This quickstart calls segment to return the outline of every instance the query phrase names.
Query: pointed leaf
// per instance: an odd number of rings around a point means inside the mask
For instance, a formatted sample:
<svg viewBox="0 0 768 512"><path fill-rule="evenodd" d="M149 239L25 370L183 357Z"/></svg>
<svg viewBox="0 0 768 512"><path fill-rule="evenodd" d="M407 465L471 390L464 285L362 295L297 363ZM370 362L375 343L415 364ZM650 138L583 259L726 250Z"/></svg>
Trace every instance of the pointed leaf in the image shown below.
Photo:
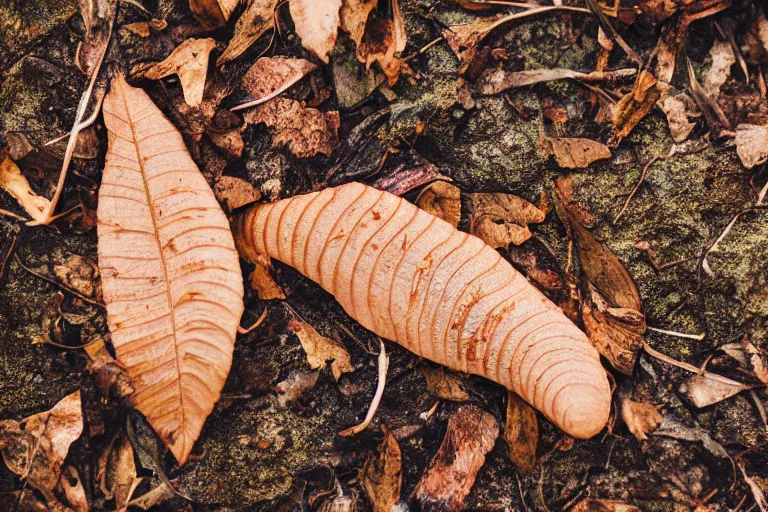
<svg viewBox="0 0 768 512"><path fill-rule="evenodd" d="M327 64L329 60L329 52L334 48L340 23L341 0L291 0L289 6L291 17L295 25L296 32L305 48L311 51L321 60Z"/></svg>

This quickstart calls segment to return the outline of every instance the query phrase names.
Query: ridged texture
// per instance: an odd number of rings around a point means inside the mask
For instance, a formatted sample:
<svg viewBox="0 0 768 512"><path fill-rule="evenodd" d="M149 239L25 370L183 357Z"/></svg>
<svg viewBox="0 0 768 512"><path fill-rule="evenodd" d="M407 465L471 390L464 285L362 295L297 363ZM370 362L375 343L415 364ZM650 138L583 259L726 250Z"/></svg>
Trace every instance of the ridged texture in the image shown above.
<svg viewBox="0 0 768 512"><path fill-rule="evenodd" d="M484 376L519 394L568 434L581 438L593 437L607 423L610 407L610 388L598 355L584 334L502 257L478 238L459 231L397 196L357 183L353 183L268 204L256 205L235 220L235 235L241 254L253 261L267 255L294 267L334 295L348 313L368 329L424 357L456 370Z"/></svg>
<svg viewBox="0 0 768 512"><path fill-rule="evenodd" d="M109 146L99 192L98 215L98 253L108 320L117 359L126 368L134 386L133 405L144 414L181 464L185 461L219 395L230 368L236 331L243 309L243 286L239 262L228 222L208 185L189 155L178 132L143 91L129 86L122 77L115 77L103 105L104 120L108 131Z"/></svg>

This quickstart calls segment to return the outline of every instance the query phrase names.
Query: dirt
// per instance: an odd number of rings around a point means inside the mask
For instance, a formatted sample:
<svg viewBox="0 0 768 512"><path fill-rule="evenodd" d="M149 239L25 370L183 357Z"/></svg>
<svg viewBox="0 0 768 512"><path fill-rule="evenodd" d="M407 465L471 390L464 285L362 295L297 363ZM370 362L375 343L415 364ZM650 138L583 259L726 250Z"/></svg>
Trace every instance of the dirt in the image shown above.
<svg viewBox="0 0 768 512"><path fill-rule="evenodd" d="M753 202L750 175L741 165L732 146L707 142L701 150L656 161L619 222L613 221L650 158L667 155L673 143L662 114L651 113L608 159L572 175L576 200L585 202L594 220L590 230L620 258L637 284L649 326L691 334L706 333L703 341L648 332L645 338L657 351L698 366L721 344L740 340L746 332L763 351L768 344L768 279L766 275L768 221L765 215L745 215L709 259L714 278L702 273L696 255L718 236L734 214ZM364 348L379 342L349 318L328 294L290 268L276 264L276 280L287 291L287 302L324 336L340 333L357 369L338 383L324 370L316 387L294 405L279 407L273 387L295 369L309 368L297 338L285 329L287 313L279 304L260 302L253 291L247 291L245 326L268 307L267 327L238 339L233 367L220 404L207 421L191 461L179 470L168 455L160 458L169 475L200 510L277 510L304 481L314 491L330 486L322 467L332 467L343 488L354 489L357 471L382 438L377 426L352 439L340 439L337 432L362 420L376 384L376 357ZM562 434L540 416L539 463L531 474L520 474L511 464L503 442L498 442L481 470L469 500L470 510L560 510L578 496L622 499L645 510L692 510L696 501L715 489L720 511L734 506L750 492L740 475L735 483L731 463L707 438L735 454L749 449L749 474L768 479L767 433L753 403L743 394L698 411L679 389L690 374L642 354L633 378L618 377L618 386L630 386L636 398L662 405L664 416L690 433L688 441L655 434L638 442L618 420L611 432L564 447ZM414 84L403 78L394 88L397 98L389 107L389 117L349 173L375 169L383 152L402 137L413 140L417 120L428 126L413 147L465 192L491 191L512 192L537 204L542 192L552 193L552 179L563 172L537 147L540 132L565 129L566 135L605 139L604 129L594 124L581 87L565 82L542 85L496 97L476 98L472 110L457 105L458 62L444 42L408 63L419 76ZM72 63L77 42L64 24L74 5L36 0L0 6L0 26L14 27L0 47L0 136L23 132L35 147L69 129L85 79ZM58 287L29 274L12 258L0 282L0 418L20 418L48 408L76 388L83 388L86 411L104 406L86 369L83 352L31 343L41 335L43 314L54 305ZM440 444L447 419L458 405L442 401L430 422L419 417L435 403L417 366L425 363L395 344L386 344L392 355L389 383L374 425L386 424L390 430L413 426L416 433L399 440L403 455L403 500L407 498ZM497 42L508 45L526 68L559 66L588 71L594 64L596 24L579 15L551 15L517 24ZM337 159L297 160L269 147L264 128L248 128L244 158L224 171L258 185L279 178L283 196L315 188ZM65 229L31 227L0 217L0 258L17 238L14 253L31 268L44 263L57 247L96 260L96 232L79 235ZM506 391L482 379L470 377L471 400L504 423ZM440 35L414 2L403 2L411 48L420 48ZM93 189L101 161L75 161L79 175L70 175L63 208L77 203L77 193ZM561 265L566 265L567 238L563 227L552 212L533 235L554 249ZM49 197L57 170L50 155L32 155L42 174L32 184ZM107 440L101 435L70 455L75 465L86 473ZM372 104L342 114L342 136L386 102L379 97ZM541 119L542 103L554 101L573 119L563 129ZM167 111L170 97L181 95L177 83L143 84ZM660 271L654 270L647 253L636 248L637 242L648 242L661 263L692 257L691 261ZM113 402L100 413L108 431L123 423L125 410ZM448 25L472 18L445 4L437 9L437 20ZM0 492L20 489L20 481L0 467ZM0 193L0 208L16 211L12 198ZM568 44L571 31L579 32L578 45ZM168 511L184 505L179 498L166 505ZM66 341L76 346L79 333L72 331ZM339 324L353 331L356 339L342 333ZM338 159L355 152L342 146ZM31 20L32 26L18 26L17 19ZM637 33L632 44L645 44Z"/></svg>

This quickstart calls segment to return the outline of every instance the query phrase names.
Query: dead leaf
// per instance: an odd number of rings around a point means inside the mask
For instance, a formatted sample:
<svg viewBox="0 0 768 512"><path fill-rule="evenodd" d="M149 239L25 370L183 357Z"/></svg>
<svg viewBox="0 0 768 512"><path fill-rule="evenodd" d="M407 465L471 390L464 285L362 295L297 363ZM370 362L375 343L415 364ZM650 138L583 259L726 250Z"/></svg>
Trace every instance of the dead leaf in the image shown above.
<svg viewBox="0 0 768 512"><path fill-rule="evenodd" d="M640 402L629 399L629 397L621 396L621 412L622 418L630 431L638 440L648 440L647 434L653 431L659 424L662 417L659 406L645 402Z"/></svg>
<svg viewBox="0 0 768 512"><path fill-rule="evenodd" d="M608 500L596 498L587 498L580 502L573 508L572 507L571 512L641 512L641 510L636 507L627 504L617 500Z"/></svg>
<svg viewBox="0 0 768 512"><path fill-rule="evenodd" d="M137 22L124 25L121 27L123 28L139 36L139 37L148 38L153 30L157 32L164 30L168 25L166 21L162 19L153 19L149 21Z"/></svg>
<svg viewBox="0 0 768 512"><path fill-rule="evenodd" d="M520 245L531 237L531 233L528 228L528 224L544 222L545 214L531 203L515 195L499 193L476 193L467 195L470 224L470 233L477 236L494 249L501 248L508 249L510 243Z"/></svg>
<svg viewBox="0 0 768 512"><path fill-rule="evenodd" d="M395 195L400 196L418 187L431 182L439 180L444 181L450 181L450 178L443 175L435 165L427 161L423 161L417 165L410 165L406 163L399 165L390 171L384 171L380 177L372 184L373 187L390 192Z"/></svg>
<svg viewBox="0 0 768 512"><path fill-rule="evenodd" d="M110 354L105 345L103 340L99 340L94 343L87 344L84 349L90 360L87 366L88 371L95 376L96 383L101 392L104 397L110 397L110 390L118 400L123 401L134 394L135 390L126 371Z"/></svg>
<svg viewBox="0 0 768 512"><path fill-rule="evenodd" d="M285 294L280 287L274 280L265 266L259 263L256 263L256 267L249 277L249 281L253 289L257 291L259 299L264 300L268 300L277 299L282 300L286 298Z"/></svg>
<svg viewBox="0 0 768 512"><path fill-rule="evenodd" d="M619 100L616 106L613 122L615 138L622 138L629 134L639 121L645 117L662 97L662 88L658 85L658 81L651 73L646 70L642 70L637 78L632 90Z"/></svg>
<svg viewBox="0 0 768 512"><path fill-rule="evenodd" d="M725 41L716 40L709 53L712 62L710 68L705 72L702 86L706 94L713 100L717 100L720 95L720 89L730 75L731 66L736 63L736 58L730 44Z"/></svg>
<svg viewBox="0 0 768 512"><path fill-rule="evenodd" d="M376 62L387 77L389 86L393 86L398 80L402 65L402 61L399 56L406 46L406 40L398 0L391 0L393 19L376 19L368 22L363 39L358 43L357 52L358 61L365 63L367 69L370 69L371 64Z"/></svg>
<svg viewBox="0 0 768 512"><path fill-rule="evenodd" d="M266 32L274 27L274 13L278 0L248 0L248 4L236 23L233 35L223 53L217 58L216 67L220 67L224 64L233 60L241 55Z"/></svg>
<svg viewBox="0 0 768 512"><path fill-rule="evenodd" d="M189 0L189 7L196 20L206 29L213 29L218 28L226 24L235 10L241 2L238 0Z"/></svg>
<svg viewBox="0 0 768 512"><path fill-rule="evenodd" d="M67 512L88 512L90 509L89 505L82 482L76 469L72 465L68 465L63 468L61 477L57 489L57 493L64 498L65 505L62 503L57 504L56 510L64 510Z"/></svg>
<svg viewBox="0 0 768 512"><path fill-rule="evenodd" d="M301 395L314 388L317 382L320 373L318 370L308 371L293 370L286 379L277 384L276 389L278 396L278 402L281 407L286 407L289 402L296 401Z"/></svg>
<svg viewBox="0 0 768 512"><path fill-rule="evenodd" d="M686 140L695 126L695 122L691 122L689 119L694 116L690 111L690 104L692 101L688 96L682 94L675 96L667 96L662 103L661 107L667 118L668 124L673 140L679 143Z"/></svg>
<svg viewBox="0 0 768 512"><path fill-rule="evenodd" d="M693 376L680 387L681 392L686 393L697 408L702 408L720 402L752 387L733 380L718 374L712 373L707 371L703 371Z"/></svg>
<svg viewBox="0 0 768 512"><path fill-rule="evenodd" d="M240 178L229 176L220 176L216 182L214 190L217 200L225 203L228 210L232 211L240 207L254 202L259 200L261 196L260 192L256 189L248 182Z"/></svg>
<svg viewBox="0 0 768 512"><path fill-rule="evenodd" d="M400 495L402 476L402 467L401 452L397 441L390 431L382 423L382 427L385 437L378 449L378 453L367 459L361 471L359 479L361 486L370 500L374 512L390 512L395 505L400 501Z"/></svg>
<svg viewBox="0 0 768 512"><path fill-rule="evenodd" d="M493 30L499 26L499 21L504 17L500 15L490 17L480 18L468 24L452 25L447 27L442 30L442 34L451 49L461 62L459 69L459 74L464 74L475 59L479 45Z"/></svg>
<svg viewBox="0 0 768 512"><path fill-rule="evenodd" d="M289 150L298 158L305 158L314 156L320 153L329 156L340 144L338 137L338 130L340 126L340 117L338 111L322 112L318 110L306 107L302 102L282 97L277 97L247 112L244 117L247 122L253 124L264 123L273 130L273 146L287 145Z"/></svg>
<svg viewBox="0 0 768 512"><path fill-rule="evenodd" d="M101 62L103 54L110 38L116 11L116 0L79 0L80 10L85 27L85 33L82 42L78 43L76 51L75 62L78 68L87 76L91 76L97 65Z"/></svg>
<svg viewBox="0 0 768 512"><path fill-rule="evenodd" d="M340 13L340 25L343 30L347 32L356 45L359 46L365 33L366 25L370 14L377 4L377 0L343 0Z"/></svg>
<svg viewBox="0 0 768 512"><path fill-rule="evenodd" d="M469 400L469 395L464 389L462 380L455 374L447 371L442 367L434 369L423 365L420 370L426 379L427 387L430 393L435 396L442 399L460 402Z"/></svg>
<svg viewBox="0 0 768 512"><path fill-rule="evenodd" d="M492 449L499 434L499 427L493 416L475 406L461 406L448 421L447 429L440 448L417 484L410 498L420 506L422 510L462 510L466 499L474 484L478 472L485 462L485 455Z"/></svg>
<svg viewBox="0 0 768 512"><path fill-rule="evenodd" d="M748 124L741 124L737 127L735 139L737 153L743 165L749 169L768 161L768 126L764 126Z"/></svg>
<svg viewBox="0 0 768 512"><path fill-rule="evenodd" d="M128 509L137 508L146 511L150 510L168 500L175 497L176 495L169 485L161 482L161 483L146 493L138 497L131 500L128 504Z"/></svg>
<svg viewBox="0 0 768 512"><path fill-rule="evenodd" d="M419 207L429 213L446 221L454 227L458 226L461 215L461 193L459 188L445 181L436 181L425 187L419 194L415 202Z"/></svg>
<svg viewBox="0 0 768 512"><path fill-rule="evenodd" d="M63 260L53 265L53 272L60 281L68 287L87 297L93 298L97 300L101 300L100 278L98 267L92 262L76 254L67 253Z"/></svg>
<svg viewBox="0 0 768 512"><path fill-rule="evenodd" d="M289 7L291 17L294 23L296 32L300 39L303 47L311 51L322 61L327 64L329 63L329 53L334 48L340 22L340 11L343 0L290 0Z"/></svg>
<svg viewBox="0 0 768 512"><path fill-rule="evenodd" d="M44 218L44 215L50 205L49 200L36 194L31 188L28 181L21 173L20 169L10 158L6 157L0 165L0 187L16 199L32 219L39 221Z"/></svg>
<svg viewBox="0 0 768 512"><path fill-rule="evenodd" d="M51 410L29 416L22 421L8 420L0 420L0 451L9 470L23 479L42 494L52 509L61 503L55 492L63 475L62 466L71 445L82 433L83 429L82 406L79 390L60 400Z"/></svg>
<svg viewBox="0 0 768 512"><path fill-rule="evenodd" d="M197 107L202 103L208 68L209 54L216 44L212 38L205 39L188 39L175 48L171 54L164 60L158 63L146 63L135 66L131 72L132 77L157 80L173 74L178 75L184 95L185 102L192 107Z"/></svg>
<svg viewBox="0 0 768 512"><path fill-rule="evenodd" d="M484 95L492 95L501 93L509 89L519 88L541 83L566 79L575 79L588 82L595 81L615 80L635 76L636 72L635 68L622 69L615 71L597 71L590 73L584 73L562 68L540 69L528 70L513 72L508 72L500 68L484 73L476 83L476 90Z"/></svg>
<svg viewBox="0 0 768 512"><path fill-rule="evenodd" d="M239 261L227 219L202 175L186 150L182 137L142 90L130 87L120 75L111 80L111 89L103 104L104 119L109 135L109 145L99 193L98 216L98 254L108 321L117 359L128 371L136 392L131 398L132 406L141 411L180 463L184 463L219 395L230 368L235 336L243 310L243 286Z"/></svg>
<svg viewBox="0 0 768 512"><path fill-rule="evenodd" d="M253 64L244 75L240 87L251 96L250 100L231 109L235 111L264 103L285 91L309 73L317 69L316 65L306 60L279 56L273 57L262 57Z"/></svg>
<svg viewBox="0 0 768 512"><path fill-rule="evenodd" d="M334 379L338 381L343 373L353 372L354 368L351 364L349 353L347 352L346 348L330 339L322 336L310 325L300 320L292 319L288 325L288 329L296 334L300 341L306 353L309 364L312 369L320 369L325 368L328 360L332 360L331 368Z"/></svg>
<svg viewBox="0 0 768 512"><path fill-rule="evenodd" d="M137 484L137 471L134 458L134 450L125 433L121 430L112 440L98 459L96 479L100 489L107 499L114 499L116 510L124 510Z"/></svg>
<svg viewBox="0 0 768 512"><path fill-rule="evenodd" d="M548 138L544 137L542 142L547 151L553 154L558 165L563 168L585 168L597 160L609 158L611 157L610 149L605 145L596 141L584 138Z"/></svg>
<svg viewBox="0 0 768 512"><path fill-rule="evenodd" d="M514 392L509 392L505 426L503 437L509 448L510 458L519 470L525 473L531 472L536 463L536 450L539 436L537 419L535 410Z"/></svg>

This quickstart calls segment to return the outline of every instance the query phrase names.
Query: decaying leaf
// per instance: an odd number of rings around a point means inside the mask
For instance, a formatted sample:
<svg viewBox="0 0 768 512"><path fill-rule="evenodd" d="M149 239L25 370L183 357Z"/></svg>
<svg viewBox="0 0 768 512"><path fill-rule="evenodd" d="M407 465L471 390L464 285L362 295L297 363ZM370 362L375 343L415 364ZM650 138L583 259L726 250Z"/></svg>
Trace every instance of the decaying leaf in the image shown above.
<svg viewBox="0 0 768 512"><path fill-rule="evenodd" d="M291 17L294 23L296 32L300 39L303 46L312 52L321 60L327 64L330 60L328 55L335 45L340 21L340 11L343 0L290 0L289 5Z"/></svg>
<svg viewBox="0 0 768 512"><path fill-rule="evenodd" d="M56 510L64 510L67 512L89 512L90 508L83 484L76 469L72 465L68 465L63 468L62 473L57 490L58 494L63 497L63 502L67 504L60 503L52 508ZM24 510L21 506L18 510Z"/></svg>
<svg viewBox="0 0 768 512"><path fill-rule="evenodd" d="M437 397L442 399L461 402L469 399L468 393L464 390L462 380L456 375L450 372L446 372L445 368L441 367L435 369L425 366L420 369L426 379L427 387L430 393Z"/></svg>
<svg viewBox="0 0 768 512"><path fill-rule="evenodd" d="M133 499L128 503L128 507L131 509L135 508L146 511L150 510L168 500L176 496L176 495L171 487L165 483L161 483L144 494L138 497Z"/></svg>
<svg viewBox="0 0 768 512"><path fill-rule="evenodd" d="M721 375L706 371L702 371L693 376L687 381L680 386L681 392L686 393L696 407L701 408L714 404L731 397L745 390L751 389L751 387L728 378Z"/></svg>
<svg viewBox="0 0 768 512"><path fill-rule="evenodd" d="M31 188L28 181L21 173L20 169L10 158L6 157L0 165L0 187L14 197L24 209L34 220L39 221L44 218L45 213L50 205L49 200L36 194Z"/></svg>
<svg viewBox="0 0 768 512"><path fill-rule="evenodd" d="M371 502L374 512L390 512L395 505L399 502L402 477L402 467L401 452L396 439L386 427L382 425L385 437L378 449L378 453L367 459L362 469L359 479L362 487Z"/></svg>
<svg viewBox="0 0 768 512"><path fill-rule="evenodd" d="M62 497L57 491L61 478L65 476L61 468L71 445L82 434L83 428L82 406L79 390L60 400L51 410L32 415L20 421L10 420L0 420L0 451L9 470L25 480L27 484L38 490L45 498L51 510L60 510Z"/></svg>
<svg viewBox="0 0 768 512"><path fill-rule="evenodd" d="M250 274L249 279L252 288L257 291L258 296L262 300L283 299L287 298L280 287L274 280L266 267L260 263L256 263L254 271Z"/></svg>
<svg viewBox="0 0 768 512"><path fill-rule="evenodd" d="M623 69L611 72L607 71L598 71L590 73L583 73L564 68L555 68L547 69L537 69L512 72L508 72L503 69L497 69L484 73L476 84L476 88L481 94L488 95L498 94L507 90L553 81L567 79L575 79L588 82L592 81L613 80L621 78L630 78L636 74L636 69Z"/></svg>
<svg viewBox="0 0 768 512"><path fill-rule="evenodd" d="M415 202L422 209L444 220L456 228L459 223L461 215L461 193L459 188L445 181L436 181L425 187L419 194Z"/></svg>
<svg viewBox="0 0 768 512"><path fill-rule="evenodd" d="M354 371L354 368L351 363L349 354L346 348L330 339L322 336L310 325L303 321L296 319L292 319L288 325L288 329L296 334L305 350L310 367L314 369L321 369L325 367L328 360L332 360L331 369L334 379L338 381L342 374Z"/></svg>
<svg viewBox="0 0 768 512"><path fill-rule="evenodd" d="M359 46L363 38L370 13L376 6L378 0L343 0L340 13L340 25L343 30L347 32L356 45Z"/></svg>
<svg viewBox="0 0 768 512"><path fill-rule="evenodd" d="M743 165L749 169L768 161L768 126L764 126L748 124L740 124L737 129L735 138L737 153Z"/></svg>
<svg viewBox="0 0 768 512"><path fill-rule="evenodd" d="M241 4L240 0L189 0L189 7L196 20L206 29L214 29L222 26L227 23L235 9Z"/></svg>
<svg viewBox="0 0 768 512"><path fill-rule="evenodd" d="M234 29L234 33L223 53L217 58L216 67L220 66L235 59L241 55L266 32L274 27L274 13L278 0L248 0L247 6L237 21Z"/></svg>
<svg viewBox="0 0 768 512"><path fill-rule="evenodd" d="M134 450L126 434L121 430L112 440L101 455L98 462L96 478L100 489L107 499L115 499L115 510L124 510L135 488L138 484L137 477L137 471L134 458Z"/></svg>
<svg viewBox="0 0 768 512"><path fill-rule="evenodd" d="M398 0L392 0L392 19L378 19L369 21L363 38L357 46L357 58L369 68L373 62L377 62L384 73L388 78L389 85L393 86L398 80L402 64L399 54L405 49L406 41Z"/></svg>
<svg viewBox="0 0 768 512"><path fill-rule="evenodd" d="M519 470L526 473L533 469L536 462L536 450L538 443L538 422L535 410L514 392L509 392L505 426L503 436L509 448L510 458Z"/></svg>
<svg viewBox="0 0 768 512"><path fill-rule="evenodd" d="M306 60L279 56L273 57L262 57L248 69L242 79L241 88L251 96L250 100L231 109L233 111L264 103L285 91L306 75L316 69L316 65Z"/></svg>
<svg viewBox="0 0 768 512"><path fill-rule="evenodd" d="M128 372L136 392L131 398L132 405L141 411L181 464L185 461L219 395L230 368L235 336L243 309L243 286L239 261L227 220L207 183L186 150L182 137L143 91L129 86L121 75L111 80L111 89L103 104L104 119L109 135L109 145L99 193L98 216L98 254L108 321L117 359Z"/></svg>
<svg viewBox="0 0 768 512"><path fill-rule="evenodd" d="M232 211L240 207L254 202L259 200L261 196L260 192L256 189L247 181L236 177L228 176L220 176L217 180L214 188L214 192L218 200L225 203L228 210Z"/></svg>
<svg viewBox="0 0 768 512"><path fill-rule="evenodd" d="M692 117L689 105L693 101L687 96L682 94L677 96L667 96L662 103L661 107L666 116L671 135L674 140L679 143L686 140L695 126L695 122L688 120Z"/></svg>
<svg viewBox="0 0 768 512"><path fill-rule="evenodd" d="M531 237L531 233L528 228L528 224L544 222L545 214L534 205L526 200L512 194L494 193L475 193L467 195L468 199L467 205L470 217L470 232L481 239L487 244L494 248L508 248L510 244L520 245Z"/></svg>
<svg viewBox="0 0 768 512"><path fill-rule="evenodd" d="M741 342L726 344L718 348L734 359L744 368L751 371L763 384L768 384L768 362L763 358L761 353L749 340L746 336Z"/></svg>
<svg viewBox="0 0 768 512"><path fill-rule="evenodd" d="M484 18L479 18L469 24L453 25L445 28L441 33L454 53L459 59L461 63L459 70L460 74L464 74L474 60L478 50L478 46L482 40L490 34L498 25L503 16L497 15Z"/></svg>
<svg viewBox="0 0 768 512"><path fill-rule="evenodd" d="M68 253L62 255L62 260L53 264L53 271L57 278L68 287L80 293L85 296L100 300L101 294L99 279L100 278L98 268L95 264L83 257L75 254Z"/></svg>
<svg viewBox="0 0 768 512"><path fill-rule="evenodd" d="M139 36L139 37L148 38L152 31L163 31L168 25L166 21L162 19L151 19L153 20L132 23L123 25L122 28L127 30Z"/></svg>
<svg viewBox="0 0 768 512"><path fill-rule="evenodd" d="M158 63L146 63L137 65L132 69L131 73L134 78L145 78L153 80L157 80L173 74L178 75L184 95L185 102L192 107L196 107L200 105L203 99L208 68L209 54L215 46L215 41L210 38L205 39L188 39L175 48L171 54L164 60Z"/></svg>
<svg viewBox="0 0 768 512"><path fill-rule="evenodd" d="M276 389L278 396L278 402L282 407L286 407L288 403L297 400L300 396L314 387L321 373L317 370L307 371L293 370L286 379L277 384Z"/></svg>
<svg viewBox="0 0 768 512"><path fill-rule="evenodd" d="M117 2L113 0L79 0L80 10L85 27L85 32L83 40L77 47L75 61L78 68L89 77L100 62L110 37L115 16Z"/></svg>
<svg viewBox="0 0 768 512"><path fill-rule="evenodd" d="M706 94L713 100L717 100L720 95L720 89L730 75L731 66L737 61L730 44L724 41L715 41L710 51L710 57L712 61L710 68L706 71L702 86Z"/></svg>
<svg viewBox="0 0 768 512"><path fill-rule="evenodd" d="M107 349L103 340L99 340L95 342L88 344L84 349L90 359L87 368L90 373L95 376L96 383L101 392L104 397L110 397L110 390L119 401L126 400L136 392L127 374L126 370L113 358Z"/></svg>
<svg viewBox="0 0 768 512"><path fill-rule="evenodd" d="M558 137L556 138L542 138L541 143L544 148L555 157L557 164L563 168L585 168L595 161L612 157L610 149L605 145L596 141L584 138L572 138Z"/></svg>
<svg viewBox="0 0 768 512"><path fill-rule="evenodd" d="M638 508L620 501L595 498L587 498L580 502L570 510L573 512L642 512Z"/></svg>
<svg viewBox="0 0 768 512"><path fill-rule="evenodd" d="M659 424L661 420L660 406L644 402L633 401L629 397L621 396L621 414L623 419L631 433L639 440L647 440L647 434L653 431Z"/></svg>
<svg viewBox="0 0 768 512"><path fill-rule="evenodd" d="M643 119L660 99L662 99L662 89L659 85L657 80L651 73L646 70L642 70L638 76L632 90L623 97L621 99L616 106L613 122L614 128L614 136L618 138L622 138L629 134L639 121Z"/></svg>
<svg viewBox="0 0 768 512"><path fill-rule="evenodd" d="M385 172L371 185L376 188L387 191L395 195L401 196L406 193L418 187L437 180L448 181L451 179L441 174L436 166L430 162L426 161L422 161L419 165L409 165L405 163L396 167L389 172Z"/></svg>
<svg viewBox="0 0 768 512"><path fill-rule="evenodd" d="M462 406L448 421L447 431L440 448L414 490L410 499L418 503L422 510L462 510L466 499L474 484L476 476L485 461L485 456L493 447L500 430L493 416L475 406Z"/></svg>
<svg viewBox="0 0 768 512"><path fill-rule="evenodd" d="M244 117L247 122L255 124L264 123L271 128L273 135L273 146L287 145L289 150L296 156L300 158L307 158L321 153L328 156L339 146L338 131L340 124L340 117L338 111L322 112L316 109L306 107L302 102L282 97L277 97L247 112Z"/></svg>

